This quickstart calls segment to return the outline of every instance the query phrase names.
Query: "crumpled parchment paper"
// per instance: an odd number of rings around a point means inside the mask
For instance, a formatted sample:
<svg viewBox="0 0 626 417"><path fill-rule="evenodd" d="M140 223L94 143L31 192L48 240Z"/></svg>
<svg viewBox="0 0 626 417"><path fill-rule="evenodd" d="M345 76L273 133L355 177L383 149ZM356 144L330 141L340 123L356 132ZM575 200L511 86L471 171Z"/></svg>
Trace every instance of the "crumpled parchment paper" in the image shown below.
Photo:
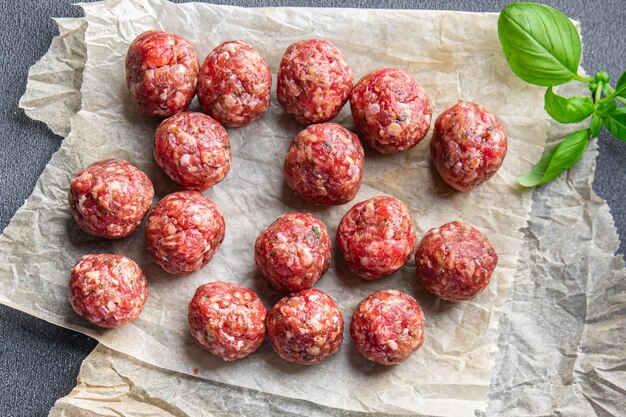
<svg viewBox="0 0 626 417"><path fill-rule="evenodd" d="M50 321L92 335L107 346L161 367L197 375L203 378L351 410L442 415L468 415L485 407L498 321L506 293L511 284L523 238L518 230L526 225L531 193L517 190L513 177L526 170L541 152L549 124L541 108L542 90L525 85L510 73L500 52L495 31L497 15L458 13L319 9L247 9L195 4L175 5L154 0L149 2L112 1L84 6L88 23L85 36L88 58L83 76L82 109L72 120L72 131L42 175L32 196L0 237L0 301ZM476 225L488 235L500 253L500 264L491 286L475 302L458 304L441 303L417 288L412 262L399 273L374 283L365 283L347 274L337 258L318 286L337 299L347 322L359 299L381 288L397 288L416 295L427 316L426 345L403 366L383 369L358 356L348 339L338 354L317 367L303 368L280 361L267 344L246 360L226 365L194 346L186 328L186 304L198 284L217 279L240 282L257 290L268 306L281 296L268 288L255 270L251 248L258 232L285 210L308 210L323 218L332 232L348 207L314 208L299 201L283 186L280 167L288 142L301 128L281 111L274 101L265 117L248 127L230 131L235 160L227 180L206 193L225 211L228 237L213 261L201 271L188 277L171 277L161 271L145 252L142 232L120 242L107 242L85 235L72 223L65 200L69 180L79 169L96 160L113 156L126 158L151 175L159 198L175 189L151 160L151 137L157 122L141 117L128 98L124 83L123 60L127 46L138 33L150 28L161 28L182 35L194 43L201 58L220 41L233 38L249 40L268 61L274 73L285 47L296 39L317 36L331 40L345 53L358 78L374 68L386 65L400 66L413 73L431 95L436 114L460 99L474 100L489 107L501 119L510 137L509 154L497 177L471 193L459 194L446 187L432 170L427 153L428 138L412 151L396 156L380 156L368 151L364 184L355 202L386 192L404 200L411 209L420 235L430 228L458 218ZM71 311L66 299L67 271L80 255L96 251L125 253L140 263L150 279L150 296L145 311L133 325L111 331L91 328ZM351 128L350 116L345 108L337 120Z"/></svg>
<svg viewBox="0 0 626 417"><path fill-rule="evenodd" d="M54 38L47 53L48 59L43 59L36 63L29 69L28 80L28 86L19 103L19 107L23 109L28 116L34 119L43 121L56 134L64 137L68 135L71 127L69 122L70 118L80 110L81 100L80 90L86 59L86 45L84 39L84 35L87 24L86 20L82 18L60 18L55 20L60 32L59 36Z"/></svg>

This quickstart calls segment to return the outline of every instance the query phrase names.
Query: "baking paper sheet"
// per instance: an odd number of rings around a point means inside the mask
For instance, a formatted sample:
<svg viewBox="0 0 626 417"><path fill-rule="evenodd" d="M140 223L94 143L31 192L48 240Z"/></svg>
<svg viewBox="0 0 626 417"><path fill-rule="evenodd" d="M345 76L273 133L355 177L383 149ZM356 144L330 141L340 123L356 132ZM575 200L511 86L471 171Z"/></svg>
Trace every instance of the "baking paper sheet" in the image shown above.
<svg viewBox="0 0 626 417"><path fill-rule="evenodd" d="M87 24L84 18L60 18L55 20L59 29L60 34L52 40L50 47L45 57L31 67L28 76L28 85L26 91L20 100L19 105L31 119L43 121L55 134L64 137L70 133L70 118L80 110L81 102L80 90L86 59L86 45L84 39L84 35Z"/></svg>
<svg viewBox="0 0 626 417"><path fill-rule="evenodd" d="M473 415L473 410L485 408L499 316L515 271L531 200L529 192L519 192L513 177L526 170L541 152L548 127L547 117L541 109L542 91L517 80L507 68L496 38L496 15L447 12L385 11L317 9L249 9L195 4L175 5L154 0L149 2L114 1L84 5L88 23L85 38L88 58L83 75L81 111L72 118L72 131L39 180L34 192L0 238L0 301L47 320L92 335L107 346L163 368L194 374L203 378L349 410L442 415ZM369 293L385 288L396 288L414 294L426 312L426 345L403 366L383 368L360 358L347 338L339 353L318 366L305 368L283 362L267 344L245 360L227 365L195 346L186 328L186 305L198 285L215 279L239 282L257 290L268 307L281 296L265 284L254 267L252 247L259 230L287 210L307 210L319 216L334 234L339 219L349 207L317 208L301 203L284 185L279 169L289 141L301 128L273 102L267 114L249 127L229 130L234 156L233 168L225 181L206 193L225 213L228 236L212 262L200 272L186 277L170 277L157 267L145 250L142 231L122 241L106 242L82 233L71 220L65 199L70 178L85 165L106 157L123 157L147 172L154 182L158 198L176 189L152 161L152 135L157 122L140 116L129 99L124 83L123 58L129 43L138 33L153 28L168 30L191 40L201 58L220 42L232 38L248 40L266 58L274 74L284 48L295 39L324 36L343 50L357 77L383 65L399 66L412 73L430 94L437 114L460 99L477 101L491 109L501 120L509 136L509 154L497 176L472 193L460 194L445 186L434 172L428 158L428 138L408 153L386 157L367 151L364 183L354 203L381 193L400 197L411 208L419 235L450 220L460 219L476 225L488 235L501 256L499 266L489 289L472 303L444 304L425 293L416 285L412 261L399 273L370 284L349 275L335 254L331 268L317 286L336 298L347 322L356 304ZM138 261L150 279L150 297L142 316L132 325L116 330L93 329L73 313L65 297L70 266L83 254L97 251L123 253ZM353 127L346 108L336 121Z"/></svg>
<svg viewBox="0 0 626 417"><path fill-rule="evenodd" d="M490 402L486 415L493 416L561 415L572 417L624 415L626 380L622 339L625 330L626 304L626 277L622 258L613 256L619 242L608 207L591 189L597 147L594 143L580 163L565 177L535 191L529 227L524 231L527 238L513 288L500 323L499 351L490 387ZM51 417L70 415L74 417L116 414L126 416L148 415L201 417L235 414L245 416L358 416L363 414L327 408L311 403L283 398L203 380L157 368L100 345L83 363L76 388L57 402L50 413ZM566 215L569 210L580 210L584 218ZM554 126L552 138L563 128ZM563 268L562 259L575 267ZM537 277L541 277L541 285L537 285ZM581 296L582 287L588 296Z"/></svg>
<svg viewBox="0 0 626 417"><path fill-rule="evenodd" d="M499 351L490 387L490 404L487 415L499 416L562 414L570 416L619 415L624 408L625 374L621 370L624 359L619 337L624 331L624 292L624 272L622 259L612 256L619 243L607 204L596 197L591 188L597 147L593 144L580 163L565 176L546 186L537 189L533 195L533 208L514 285L500 322ZM156 368L100 345L84 362L76 389L58 401L51 412L52 416L108 415L114 413L127 416L140 414L204 416L231 413L261 417L266 415L351 416L359 413L330 409L308 402L285 398L199 379ZM611 294L596 298L590 306L592 320L587 320L587 308L580 305L584 298L577 296L583 286L588 294ZM551 125L549 141L553 142L577 127L555 124ZM560 259L573 257L578 269L572 273L561 267ZM563 205L569 211L578 206L582 211L582 217L561 215ZM42 60L64 60L63 55L52 49ZM584 94L584 85L574 84L578 89L570 88L562 94ZM43 108L32 115L47 123L49 115ZM571 302L564 302L563 292L574 295ZM570 244L554 244L555 240L562 241L565 234ZM70 35L84 39L84 29ZM536 276L542 276L542 286L536 285ZM555 268L544 268L546 258ZM563 283L570 283L564 290Z"/></svg>

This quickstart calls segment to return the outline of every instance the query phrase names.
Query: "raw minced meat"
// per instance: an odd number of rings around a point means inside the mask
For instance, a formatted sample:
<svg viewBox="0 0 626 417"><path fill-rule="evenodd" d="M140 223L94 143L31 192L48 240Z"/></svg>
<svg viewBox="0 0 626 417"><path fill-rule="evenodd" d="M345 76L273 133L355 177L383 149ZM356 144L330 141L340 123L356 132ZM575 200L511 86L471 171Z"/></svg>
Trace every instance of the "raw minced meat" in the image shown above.
<svg viewBox="0 0 626 417"><path fill-rule="evenodd" d="M385 365L395 365L403 362L414 352L422 346L424 339L424 317L420 306L414 298L404 293L394 290L384 290L370 295L360 302L353 315L350 327L350 335L358 351L367 358L375 362Z"/></svg>
<svg viewBox="0 0 626 417"><path fill-rule="evenodd" d="M131 43L126 56L125 64L127 84L131 97L143 114L156 117L168 117L187 108L195 95L199 67L197 57L193 46L186 40L176 35L165 32L150 30L141 34Z"/></svg>
<svg viewBox="0 0 626 417"><path fill-rule="evenodd" d="M76 313L95 325L106 328L119 327L131 322L139 316L145 304L148 294L147 282L144 274L137 264L127 257L121 255L103 254L90 254L82 257L72 269L68 290L69 301Z"/></svg>
<svg viewBox="0 0 626 417"><path fill-rule="evenodd" d="M192 335L199 345L208 351L226 361L233 361L247 356L256 350L261 344L265 335L265 329L266 309L255 292L245 287L236 284L223 282L213 282L198 287L188 307L188 320Z"/></svg>
<svg viewBox="0 0 626 417"><path fill-rule="evenodd" d="M337 352L343 339L343 319L338 307L331 297L316 289L308 289L297 293L290 294L276 303L269 312L267 318L267 334L274 349L284 360L303 365L309 365L316 364Z"/></svg>
<svg viewBox="0 0 626 417"><path fill-rule="evenodd" d="M177 274L191 273L199 270L209 262L223 241L225 234L225 224L223 216L218 207L201 193L196 191L181 191L167 195L152 210L148 218L145 230L148 249L153 254L156 261L166 272Z"/></svg>
<svg viewBox="0 0 626 417"><path fill-rule="evenodd" d="M138 227L151 205L154 194L153 185L147 175L126 161L119 159L107 159L93 164L77 174L71 182L68 195L69 204L74 218L81 229L88 233L101 237L112 239L122 238L129 235Z"/></svg>
<svg viewBox="0 0 626 417"><path fill-rule="evenodd" d="M397 68L380 68L368 74L356 83L351 93L350 99L351 111L355 124L370 146L382 153L393 153L407 150L419 143L427 134L430 126L432 115L432 108L429 97L419 83L407 73Z"/></svg>
<svg viewBox="0 0 626 417"><path fill-rule="evenodd" d="M209 188L223 180L229 171L232 158L229 140L226 130L216 121L210 117L201 113L191 112L181 112L166 119L157 128L154 140L154 157L157 163L171 179L188 189L204 190Z"/></svg>
<svg viewBox="0 0 626 417"><path fill-rule="evenodd" d="M272 77L269 65L253 47L244 41L227 41L214 48L206 58L200 70L198 81L198 98L204 111L225 126L234 127L239 127L247 125L262 115L269 106Z"/></svg>
<svg viewBox="0 0 626 417"><path fill-rule="evenodd" d="M454 188L460 191L468 191L488 180L498 171L506 155L507 149L507 137L499 121L485 108L475 103L469 102L459 102L439 115L436 121L430 149L436 167L444 181Z"/></svg>
<svg viewBox="0 0 626 417"><path fill-rule="evenodd" d="M309 126L298 134L292 141L285 158L283 170L287 184L292 189L305 200L311 203L322 205L336 205L343 204L353 199L357 193L363 176L364 152L358 137L353 133L339 125L332 123L324 123Z"/></svg>
<svg viewBox="0 0 626 417"><path fill-rule="evenodd" d="M379 196L356 204L343 216L337 231L337 244L349 270L360 277L367 280L373 280L392 273L399 269L407 262L414 250L416 239L415 229L411 215L407 207L397 198Z"/></svg>
<svg viewBox="0 0 626 417"><path fill-rule="evenodd" d="M303 124L319 123L331 120L336 116L347 101L353 82L353 74L343 54L329 41L318 39L296 41L288 47L280 63L277 78L277 97L280 104L286 111L294 116L297 121Z"/></svg>
<svg viewBox="0 0 626 417"><path fill-rule="evenodd" d="M278 291L295 292L312 287L329 268L331 253L331 242L326 226L314 216L310 214L292 212L283 215L263 230L256 240L254 257L257 265L262 273Z"/></svg>
<svg viewBox="0 0 626 417"><path fill-rule="evenodd" d="M473 299L489 284L493 272L496 267L498 259L496 252L488 238L475 228L460 221L454 221L427 232L419 244L415 255L417 278L425 289L448 301L461 301Z"/></svg>

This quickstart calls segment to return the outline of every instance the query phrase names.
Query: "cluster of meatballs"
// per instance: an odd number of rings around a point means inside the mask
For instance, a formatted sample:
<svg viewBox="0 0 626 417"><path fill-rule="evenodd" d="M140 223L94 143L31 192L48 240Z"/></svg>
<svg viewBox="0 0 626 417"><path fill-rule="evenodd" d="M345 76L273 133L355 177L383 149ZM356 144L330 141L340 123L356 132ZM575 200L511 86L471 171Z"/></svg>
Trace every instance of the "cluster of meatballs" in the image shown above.
<svg viewBox="0 0 626 417"><path fill-rule="evenodd" d="M243 127L261 116L269 106L272 80L269 65L247 42L226 41L211 51L200 67L193 46L183 38L166 32L148 31L134 39L126 56L126 80L131 97L144 115L165 118L154 134L154 159L167 175L186 190L164 196L150 211L155 190L147 175L124 160L112 159L96 162L77 174L70 184L69 203L74 219L85 232L108 239L124 238L136 230L149 211L145 228L146 244L156 263L170 274L188 274L199 270L211 260L225 237L225 220L218 206L201 193L223 180L229 171L232 158L226 127ZM364 152L358 135L332 121L349 99L354 123L368 145L383 154L406 151L419 143L429 131L433 109L427 94L415 79L398 68L383 68L370 72L353 85L353 74L343 54L329 41L314 39L291 43L280 62L276 88L279 105L305 127L291 142L282 167L286 183L304 200L315 205L342 205L355 198L363 176ZM336 353L342 343L344 320L334 299L313 287L329 268L332 242L325 224L311 214L293 212L284 214L260 232L254 246L254 260L261 273L274 288L287 294L268 311L254 291L236 284L217 281L199 287L188 305L188 321L194 340L207 351L229 362L244 357L256 350L267 335L276 353L287 361L306 365L315 364ZM336 244L348 270L364 280L375 280L398 271L414 255L418 280L425 289L444 300L456 302L473 299L487 286L499 259L489 240L478 229L457 220L427 232L416 247L416 232L410 210L397 198L381 196L357 203L345 213L337 229ZM437 117L429 150L442 179L459 191L468 191L495 175L506 153L507 138L498 120L479 104L461 101ZM147 279L137 264L123 255L92 254L82 257L70 272L69 300L76 313L100 327L118 327L137 319L148 297ZM387 290L371 294L358 304L350 322L350 335L358 351L369 360L385 365L401 364L424 342L424 316L416 299L399 291ZM197 93L203 113L185 111Z"/></svg>

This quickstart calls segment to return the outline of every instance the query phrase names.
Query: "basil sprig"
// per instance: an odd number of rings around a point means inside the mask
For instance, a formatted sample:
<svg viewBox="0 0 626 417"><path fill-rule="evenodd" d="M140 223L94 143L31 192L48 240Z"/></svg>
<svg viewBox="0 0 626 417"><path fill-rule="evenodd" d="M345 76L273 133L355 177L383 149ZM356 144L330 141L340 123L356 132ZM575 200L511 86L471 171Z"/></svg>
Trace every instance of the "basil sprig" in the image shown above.
<svg viewBox="0 0 626 417"><path fill-rule="evenodd" d="M577 123L591 117L590 128L574 132L564 138L559 144L545 152L539 162L528 172L517 178L519 184L526 187L532 187L552 181L575 164L583 155L591 139L596 138L604 126L614 137L626 141L626 107L621 106L626 103L626 72L622 74L614 89L610 84L610 75L602 69L592 78L579 75L578 71L581 55L581 43L579 35L575 27L566 15L550 7L535 3L511 3L502 10L498 22L498 34L504 55L513 72L523 80L531 84L548 87L544 97L545 110L553 119L561 123ZM555 92L553 87L571 81L579 81L589 84L590 97L562 97Z"/></svg>

